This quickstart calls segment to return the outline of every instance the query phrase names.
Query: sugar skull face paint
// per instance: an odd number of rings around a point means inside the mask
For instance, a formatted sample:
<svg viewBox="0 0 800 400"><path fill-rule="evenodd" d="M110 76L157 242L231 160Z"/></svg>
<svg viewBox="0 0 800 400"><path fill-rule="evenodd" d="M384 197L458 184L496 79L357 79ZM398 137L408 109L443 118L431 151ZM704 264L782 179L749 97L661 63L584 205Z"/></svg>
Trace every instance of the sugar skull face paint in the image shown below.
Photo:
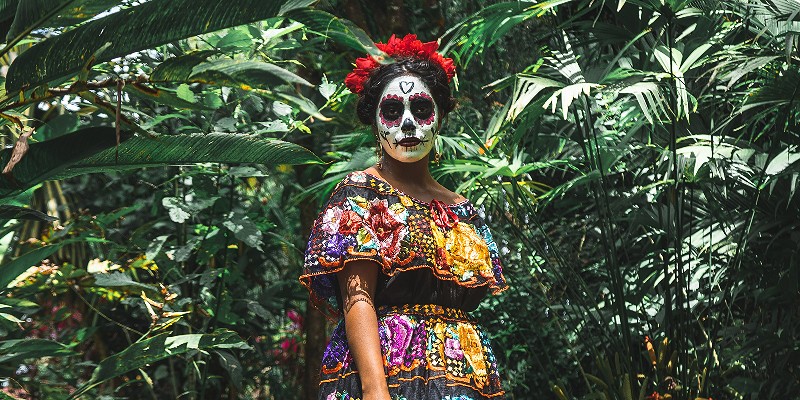
<svg viewBox="0 0 800 400"><path fill-rule="evenodd" d="M439 120L438 109L426 84L416 76L408 75L395 78L388 83L382 92L376 114L376 125L381 146L387 154L398 161L410 163L418 161L425 157L433 148Z"/></svg>

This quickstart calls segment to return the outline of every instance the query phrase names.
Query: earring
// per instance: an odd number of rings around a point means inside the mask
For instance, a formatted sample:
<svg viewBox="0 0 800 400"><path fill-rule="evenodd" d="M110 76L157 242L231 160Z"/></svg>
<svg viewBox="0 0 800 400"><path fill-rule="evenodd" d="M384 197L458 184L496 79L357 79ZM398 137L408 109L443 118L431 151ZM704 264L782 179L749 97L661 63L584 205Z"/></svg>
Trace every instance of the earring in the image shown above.
<svg viewBox="0 0 800 400"><path fill-rule="evenodd" d="M382 170L383 152L382 147L379 142L376 149L376 154L377 158L376 167L378 170Z"/></svg>
<svg viewBox="0 0 800 400"><path fill-rule="evenodd" d="M438 140L436 140L436 136L434 136L434 147L432 151L433 151L433 159L432 159L434 164L438 165L441 159L442 155L438 148L439 147L438 142Z"/></svg>

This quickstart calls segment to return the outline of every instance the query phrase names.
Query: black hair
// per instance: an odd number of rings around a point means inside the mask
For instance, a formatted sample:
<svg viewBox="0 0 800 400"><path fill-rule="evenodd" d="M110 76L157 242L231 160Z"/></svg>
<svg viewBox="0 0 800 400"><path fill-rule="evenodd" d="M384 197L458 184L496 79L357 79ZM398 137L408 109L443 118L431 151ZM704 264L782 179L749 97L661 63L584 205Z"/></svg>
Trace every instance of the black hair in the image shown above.
<svg viewBox="0 0 800 400"><path fill-rule="evenodd" d="M363 124L371 125L375 123L375 117L381 94L385 86L394 78L405 75L413 75L419 77L428 87L439 111L441 121L455 106L455 100L452 95L447 76L439 64L431 60L410 57L397 59L394 63L383 65L373 71L363 85L363 89L359 96L356 111L359 119Z"/></svg>

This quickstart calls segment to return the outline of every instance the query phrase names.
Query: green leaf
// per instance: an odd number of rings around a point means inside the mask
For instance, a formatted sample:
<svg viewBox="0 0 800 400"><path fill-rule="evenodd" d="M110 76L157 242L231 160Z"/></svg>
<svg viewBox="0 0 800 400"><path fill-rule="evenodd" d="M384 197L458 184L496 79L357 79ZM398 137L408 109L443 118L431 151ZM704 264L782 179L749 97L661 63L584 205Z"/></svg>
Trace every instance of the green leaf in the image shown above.
<svg viewBox="0 0 800 400"><path fill-rule="evenodd" d="M286 16L305 25L309 28L319 33L328 37L337 43L355 50L361 53L365 52L374 55L381 55L384 53L375 47L373 41L366 32L348 20L334 16L334 15L324 11L313 9L298 9L289 12Z"/></svg>
<svg viewBox="0 0 800 400"><path fill-rule="evenodd" d="M232 384L240 391L242 387L243 375L243 367L237 358L230 352L222 350L213 351L219 358L220 365L224 368L228 375Z"/></svg>
<svg viewBox="0 0 800 400"><path fill-rule="evenodd" d="M179 109L200 110L213 110L214 108L198 103L189 102L180 98L175 91L166 89L138 84L134 84L130 85L126 85L124 90L128 93L139 98L149 99L158 103L174 107Z"/></svg>
<svg viewBox="0 0 800 400"><path fill-rule="evenodd" d="M148 246L146 253L146 258L150 260L155 260L155 258L160 252L170 235L163 235L155 238Z"/></svg>
<svg viewBox="0 0 800 400"><path fill-rule="evenodd" d="M50 245L33 250L18 257L7 263L0 265L0 292L3 292L9 284L31 267L37 265L43 260L56 252L63 245L60 244L56 245Z"/></svg>
<svg viewBox="0 0 800 400"><path fill-rule="evenodd" d="M0 341L0 364L11 365L31 358L52 357L59 357L75 355L76 353L67 346L54 341L42 339L19 339L13 340Z"/></svg>
<svg viewBox="0 0 800 400"><path fill-rule="evenodd" d="M323 75L322 81L318 89L320 93L326 100L330 100L331 96L335 93L337 88L336 84L328 81L326 76Z"/></svg>
<svg viewBox="0 0 800 400"><path fill-rule="evenodd" d="M42 141L49 140L76 131L80 125L80 119L78 115L73 113L68 113L54 118L46 122L45 124L38 128L34 136L38 138Z"/></svg>
<svg viewBox="0 0 800 400"><path fill-rule="evenodd" d="M72 399L77 398L103 382L164 359L196 350L223 349L251 349L235 332L224 329L218 329L210 334L189 334L170 337L165 333L135 343L124 350L101 361L93 372L91 379L68 397Z"/></svg>
<svg viewBox="0 0 800 400"><path fill-rule="evenodd" d="M262 250L262 232L255 223L250 220L245 216L234 214L227 220L222 223L228 229L232 231L237 239L240 240L250 247Z"/></svg>
<svg viewBox="0 0 800 400"><path fill-rule="evenodd" d="M154 82L183 82L188 81L193 71L194 67L202 63L210 57L220 53L215 50L203 50L194 52L167 59L156 67L150 77L150 80Z"/></svg>
<svg viewBox="0 0 800 400"><path fill-rule="evenodd" d="M19 2L13 23L7 35L7 39L10 40L19 35L23 35L32 30L50 27L61 27L70 26L92 18L102 12L106 11L122 2L118 0L61 0L57 1L49 0L25 0Z"/></svg>
<svg viewBox="0 0 800 400"><path fill-rule="evenodd" d="M127 287L147 290L153 292L159 293L160 292L158 288L135 281L130 276L123 272L115 272L113 273L99 273L94 275L95 281L94 286L101 287Z"/></svg>
<svg viewBox="0 0 800 400"><path fill-rule="evenodd" d="M236 134L216 134L167 135L151 138L133 138L121 144L119 150L119 162L115 162L115 149L109 149L76 163L57 177L62 178L75 176L87 173L126 170L163 165L187 164L208 162L231 163L259 163L268 165L285 164L300 164L321 163L321 160L308 150L295 144L276 140L269 140L252 136Z"/></svg>
<svg viewBox="0 0 800 400"><path fill-rule="evenodd" d="M14 168L11 174L11 179L7 176L0 177L0 198L6 198L22 192L26 189L38 183L51 178L65 168L86 157L115 145L116 141L115 129L108 127L92 127L84 129L46 141L31 144L27 153ZM0 154L0 164L6 165L12 153L12 149L4 149ZM129 137L129 133L125 133L125 137Z"/></svg>
<svg viewBox="0 0 800 400"><path fill-rule="evenodd" d="M191 217L191 215L186 208L185 204L184 204L178 199L174 197L166 197L162 199L162 204L168 211L169 216L172 221L178 223L182 223Z"/></svg>
<svg viewBox="0 0 800 400"><path fill-rule="evenodd" d="M186 101L190 103L195 103L197 102L196 98L194 94L187 84L182 84L177 87L176 94L179 99Z"/></svg>
<svg viewBox="0 0 800 400"><path fill-rule="evenodd" d="M0 220L8 220L12 219L23 220L35 220L45 222L52 222L58 220L58 218L53 217L36 210L28 208L10 205L0 205Z"/></svg>
<svg viewBox="0 0 800 400"><path fill-rule="evenodd" d="M269 18L277 15L280 10L286 12L292 8L308 5L309 1L293 2L289 8L285 8L286 1L238 0L153 0L84 24L74 29L43 41L21 54L9 67L6 84L7 92L34 87L44 83L78 73L89 62L100 63L138 51L151 48L177 40Z"/></svg>
<svg viewBox="0 0 800 400"><path fill-rule="evenodd" d="M258 61L240 60L220 59L201 63L195 67L188 81L215 85L236 86L246 85L258 88L269 88L282 84L299 84L311 87L311 83L297 75L283 68L273 64Z"/></svg>

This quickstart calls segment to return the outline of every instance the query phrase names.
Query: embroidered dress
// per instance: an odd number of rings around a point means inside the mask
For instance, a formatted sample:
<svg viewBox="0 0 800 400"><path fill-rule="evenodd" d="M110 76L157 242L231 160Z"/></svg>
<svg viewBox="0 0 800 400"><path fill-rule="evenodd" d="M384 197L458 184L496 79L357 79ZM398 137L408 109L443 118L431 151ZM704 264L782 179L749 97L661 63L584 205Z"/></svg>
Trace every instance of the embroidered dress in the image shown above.
<svg viewBox="0 0 800 400"><path fill-rule="evenodd" d="M468 201L449 205L436 200L426 203L406 195L378 177L362 172L353 172L338 184L313 227L305 256L304 273L299 280L309 289L312 302L327 315L339 319L323 358L319 398L323 400L356 400L361 398L361 383L346 337L336 274L347 262L355 260L372 260L380 270L375 296L378 318L379 335L387 380L392 399L409 400L455 400L502 399L503 394L495 358L488 338L466 312L474 310L488 291L496 294L507 288L502 272L498 249L479 211Z"/></svg>

